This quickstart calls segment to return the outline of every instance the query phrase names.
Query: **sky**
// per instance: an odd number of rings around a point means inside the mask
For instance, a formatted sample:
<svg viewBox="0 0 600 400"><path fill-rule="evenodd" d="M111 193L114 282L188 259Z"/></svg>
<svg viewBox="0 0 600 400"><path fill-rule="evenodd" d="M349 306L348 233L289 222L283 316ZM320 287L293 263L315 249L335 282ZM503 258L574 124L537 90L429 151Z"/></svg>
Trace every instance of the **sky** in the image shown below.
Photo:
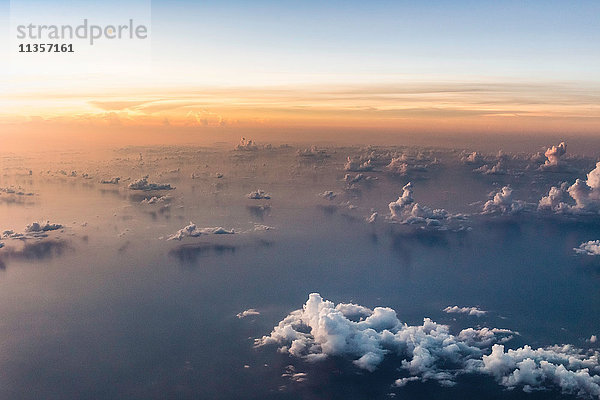
<svg viewBox="0 0 600 400"><path fill-rule="evenodd" d="M362 130L365 143L376 132L455 135L466 134L597 134L599 125L600 33L597 28L598 2L448 1L419 2L397 1L358 2L354 1L255 1L164 1L130 0L118 2L4 0L0 2L1 50L9 61L0 68L0 118L5 143L17 143L36 136L54 144L81 139L84 130L111 141L127 136L133 141L142 140L130 134L137 129L169 131L170 135L156 134L168 143L185 131L185 140L226 137L266 131L285 139L285 129L304 132L312 138L319 132L328 132L341 142L345 131ZM31 23L42 25L79 24L85 19L102 26L126 23L130 18L149 27L146 40L100 40L92 46L84 40L64 41L76 45L74 54L18 54L17 25Z"/></svg>

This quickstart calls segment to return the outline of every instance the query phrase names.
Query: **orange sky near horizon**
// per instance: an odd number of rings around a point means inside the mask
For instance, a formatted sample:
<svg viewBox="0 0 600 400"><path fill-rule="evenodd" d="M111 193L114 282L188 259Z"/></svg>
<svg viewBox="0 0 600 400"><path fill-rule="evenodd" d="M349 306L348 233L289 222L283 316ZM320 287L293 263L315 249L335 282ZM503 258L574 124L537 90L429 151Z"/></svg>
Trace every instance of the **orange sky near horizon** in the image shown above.
<svg viewBox="0 0 600 400"><path fill-rule="evenodd" d="M40 7L37 1L0 2L0 25L9 27L0 38L0 51L8 57L0 66L0 149L71 145L168 144L194 142L236 141L241 135L281 142L325 140L344 144L351 135L357 143L369 144L382 135L456 136L461 135L600 135L600 86L597 18L599 2L585 1L567 5L554 2L357 2L168 2L143 0L110 2L52 2L53 7ZM72 53L19 53L18 45L38 41L32 37L19 39L17 26L31 24L80 26L84 20L99 26L110 26L131 20L149 29L147 37L128 40L98 39L93 45L86 39L67 39L77 49Z"/></svg>
<svg viewBox="0 0 600 400"><path fill-rule="evenodd" d="M317 85L297 85L291 86L186 88L173 86L138 89L123 87L116 89L76 89L74 84L68 90L15 88L0 94L0 119L6 148L9 142L15 146L34 137L42 139L50 134L55 142L97 143L109 140L107 134L84 136L85 132L120 131L118 137L112 137L115 143L128 142L142 144L149 141L132 133L134 129L168 132L162 139L164 145L183 141L178 135L190 131L218 140L221 131L235 137L254 132L279 132L282 141L286 141L285 130L302 130L313 133L352 130L362 130L367 143L370 134L380 132L431 134L489 133L518 134L555 134L566 133L590 135L599 133L600 123L599 88L574 82L551 83L468 81L430 82L407 79L396 83ZM12 132L12 140L7 139L8 132Z"/></svg>

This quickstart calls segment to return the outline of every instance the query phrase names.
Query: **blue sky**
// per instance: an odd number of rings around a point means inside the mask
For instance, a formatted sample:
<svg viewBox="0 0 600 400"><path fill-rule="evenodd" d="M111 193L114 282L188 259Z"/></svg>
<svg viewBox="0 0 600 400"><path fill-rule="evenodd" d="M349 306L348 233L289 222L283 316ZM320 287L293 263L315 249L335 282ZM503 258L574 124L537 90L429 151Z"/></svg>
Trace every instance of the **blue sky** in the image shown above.
<svg viewBox="0 0 600 400"><path fill-rule="evenodd" d="M154 44L173 59L190 58L217 68L218 60L228 63L238 60L250 67L275 72L298 72L356 74L421 74L495 76L558 79L597 79L600 56L600 31L597 27L597 17L600 13L600 2L532 2L516 1L494 2L454 1L420 2L385 1L379 2L334 1L325 3L312 1L244 2L152 2Z"/></svg>
<svg viewBox="0 0 600 400"><path fill-rule="evenodd" d="M120 112L122 120L158 124L166 121L188 124L201 114L217 115L216 120L262 128L264 123L308 124L312 127L352 126L415 129L482 130L522 132L569 130L597 134L600 78L600 1L431 1L427 2L391 1L360 2L356 1L158 1L140 0L84 2L13 0L13 5L27 3L43 24L59 23L61 18L74 17L74 24L86 18L95 24L119 24L151 14L150 39L142 41L101 42L93 47L79 44L74 56L20 56L20 68L0 68L0 120L22 120L33 116L50 118L106 118L105 112ZM6 54L15 51L14 34L5 29L0 41ZM9 1L0 1L0 24L8 27ZM138 104L137 108L117 106L124 104Z"/></svg>

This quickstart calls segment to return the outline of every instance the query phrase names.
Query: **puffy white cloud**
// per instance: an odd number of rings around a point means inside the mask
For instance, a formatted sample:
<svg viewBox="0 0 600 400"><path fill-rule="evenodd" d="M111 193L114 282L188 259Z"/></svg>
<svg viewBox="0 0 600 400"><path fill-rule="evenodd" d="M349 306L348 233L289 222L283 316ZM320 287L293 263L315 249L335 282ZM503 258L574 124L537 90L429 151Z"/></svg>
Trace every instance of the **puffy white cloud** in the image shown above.
<svg viewBox="0 0 600 400"><path fill-rule="evenodd" d="M502 343L506 342L512 339L514 335L518 335L518 332L507 329L482 327L478 329L472 328L463 329L459 333L458 338L466 343L470 345L483 346L489 346L492 344L497 342Z"/></svg>
<svg viewBox="0 0 600 400"><path fill-rule="evenodd" d="M509 186L505 186L494 194L493 198L484 203L483 210L483 214L515 214L522 211L526 205L525 201L513 200L512 190Z"/></svg>
<svg viewBox="0 0 600 400"><path fill-rule="evenodd" d="M485 175L504 175L508 173L508 170L505 161L502 159L497 161L497 163L492 166L490 166L486 164L472 171L481 173Z"/></svg>
<svg viewBox="0 0 600 400"><path fill-rule="evenodd" d="M326 151L327 150L319 149L314 145L309 148L297 151L297 155L300 157L311 158L325 158L329 157L329 156Z"/></svg>
<svg viewBox="0 0 600 400"><path fill-rule="evenodd" d="M507 162L509 158L501 149L496 156L495 160L490 160L490 162L485 164L480 167L472 171L480 173L484 175L505 175L510 172L507 165Z"/></svg>
<svg viewBox="0 0 600 400"><path fill-rule="evenodd" d="M386 170L387 170L395 174L404 175L408 174L411 168L410 168L409 164L403 161L401 157L395 157L397 158L392 158L392 159L388 165L386 166Z"/></svg>
<svg viewBox="0 0 600 400"><path fill-rule="evenodd" d="M33 222L33 223L26 226L25 231L25 232L29 233L33 233L44 232L61 229L64 227L60 224L57 224L51 223L48 221L44 222L46 223Z"/></svg>
<svg viewBox="0 0 600 400"><path fill-rule="evenodd" d="M406 224L425 224L433 227L443 225L443 221L450 217L449 213L443 209L432 209L426 206L422 206L414 200L412 184L410 182L402 188L402 193L396 201L389 203L390 219L394 221Z"/></svg>
<svg viewBox="0 0 600 400"><path fill-rule="evenodd" d="M548 196L543 196L538 205L538 209L552 211L558 213L571 213L575 214L596 213L600 212L600 162L598 162L593 170L588 173L586 182L578 178L574 184L569 187L565 182L559 187L552 187L549 192Z"/></svg>
<svg viewBox="0 0 600 400"><path fill-rule="evenodd" d="M128 188L132 190L150 191L155 190L170 190L174 189L170 184L152 183L148 182L148 176L139 179L129 184Z"/></svg>
<svg viewBox="0 0 600 400"><path fill-rule="evenodd" d="M275 228L274 227L262 224L255 224L253 229L251 230L257 232L264 231L275 230Z"/></svg>
<svg viewBox="0 0 600 400"><path fill-rule="evenodd" d="M16 232L12 230L5 230L2 234L2 238L13 239L27 239L47 237L48 236L47 232L56 230L63 229L63 225L54 223L50 223L48 220L44 223L34 222L26 226L23 233Z"/></svg>
<svg viewBox="0 0 600 400"><path fill-rule="evenodd" d="M357 183L364 180L367 181L377 180L377 177L372 176L368 176L361 173L357 173L354 177L350 174L345 174L343 181L349 184L350 185Z"/></svg>
<svg viewBox="0 0 600 400"><path fill-rule="evenodd" d="M547 149L544 155L547 159L541 169L546 169L559 166L561 163L561 157L566 154L566 149L567 147L565 142L561 142L558 146L553 146Z"/></svg>
<svg viewBox="0 0 600 400"><path fill-rule="evenodd" d="M258 189L246 195L250 199L270 199L271 197L271 195L260 189Z"/></svg>
<svg viewBox="0 0 600 400"><path fill-rule="evenodd" d="M374 167L371 158L364 161L361 159L354 159L348 156L347 161L344 166L345 171L360 172L371 171Z"/></svg>
<svg viewBox="0 0 600 400"><path fill-rule="evenodd" d="M430 164L425 164L411 163L404 154L401 156L392 158L390 162L385 166L386 170L392 173L397 175L401 175L405 176L412 172L426 172ZM436 161L433 163L437 163L437 159Z"/></svg>
<svg viewBox="0 0 600 400"><path fill-rule="evenodd" d="M600 255L600 240L593 240L595 241L590 241L579 244L581 245L578 248L574 248L574 251L579 254L583 254L592 256L596 256Z"/></svg>
<svg viewBox="0 0 600 400"><path fill-rule="evenodd" d="M323 300L319 294L313 293L301 310L293 311L276 326L270 335L257 340L255 345L278 344L282 352L311 361L318 361L331 356L344 356L350 358L357 367L370 371L375 370L387 354L392 353L403 356L402 367L412 374L431 379L437 372L445 372L439 367L445 362L455 362L479 357L483 354L480 349L466 344L450 334L447 326L438 324L426 318L423 325L409 326L398 319L395 311L386 307L377 307L373 310L353 304L340 304L336 306L332 302Z"/></svg>
<svg viewBox="0 0 600 400"><path fill-rule="evenodd" d="M505 350L504 345L493 344L491 354L482 356L482 365L478 365L482 372L486 372L495 377L500 384L508 388L522 387L526 390L544 388L548 386L555 386L559 388L565 393L574 394L582 396L600 396L600 377L596 374L590 374L591 371L599 372L598 353L587 355L580 350L568 345L534 349L527 345L521 348Z"/></svg>
<svg viewBox="0 0 600 400"><path fill-rule="evenodd" d="M246 310L245 310L237 314L237 318L241 319L246 317L260 315L260 312L255 309L251 308Z"/></svg>
<svg viewBox="0 0 600 400"><path fill-rule="evenodd" d="M199 228L191 221L190 224L183 228L179 230L175 233L167 237L167 240L181 240L186 237L197 237L202 235L215 234L233 234L235 233L233 229L229 230L221 227L215 227Z"/></svg>
<svg viewBox="0 0 600 400"><path fill-rule="evenodd" d="M152 197L144 199L139 203L143 204L160 204L169 202L171 200L171 196L152 196Z"/></svg>
<svg viewBox="0 0 600 400"><path fill-rule="evenodd" d="M568 194L568 184L564 182L558 187L551 187L548 195L541 198L538 204L538 210L550 210L559 213L565 213L570 211L571 207L567 202L570 198Z"/></svg>
<svg viewBox="0 0 600 400"><path fill-rule="evenodd" d="M482 164L484 161L483 157L478 153L476 151L467 155L463 155L461 158L461 162L465 164Z"/></svg>
<svg viewBox="0 0 600 400"><path fill-rule="evenodd" d="M453 307L447 306L443 311L447 313L458 313L467 314L473 316L482 316L486 314L488 312L475 307L465 307L451 306Z"/></svg>
<svg viewBox="0 0 600 400"><path fill-rule="evenodd" d="M238 145L237 144L234 150L239 151L254 151L258 150L258 146L256 144L253 140L247 139L244 137L242 137Z"/></svg>
<svg viewBox="0 0 600 400"><path fill-rule="evenodd" d="M318 362L332 356L348 358L361 370L375 371L388 354L400 357L399 367L410 375L396 380L394 385L400 387L417 380L434 380L445 386L454 386L456 375L469 373L488 374L494 377L498 383L508 388L520 387L524 390L557 388L563 392L586 396L600 396L599 352L585 352L570 345L546 347L535 350L528 346L505 351L504 346L498 343L509 339L515 333L507 329L471 328L463 330L457 335L451 334L449 327L425 318L422 325L411 326L400 321L393 309L385 307L368 308L353 304L335 304L322 298L318 293L312 293L301 309L293 311L276 326L269 335L255 340L255 346L276 345L280 352L312 362Z"/></svg>

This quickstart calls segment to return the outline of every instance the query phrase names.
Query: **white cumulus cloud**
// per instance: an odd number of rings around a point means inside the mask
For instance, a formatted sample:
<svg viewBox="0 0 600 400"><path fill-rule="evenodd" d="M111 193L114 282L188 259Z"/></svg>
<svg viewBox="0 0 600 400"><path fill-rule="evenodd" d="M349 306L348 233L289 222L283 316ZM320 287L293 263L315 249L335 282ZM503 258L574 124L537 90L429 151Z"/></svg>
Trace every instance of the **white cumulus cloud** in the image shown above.
<svg viewBox="0 0 600 400"><path fill-rule="evenodd" d="M255 346L277 345L279 351L309 362L318 362L330 357L343 357L351 360L356 367L368 371L375 371L389 354L400 358L398 369L408 376L398 378L393 385L401 387L412 381L423 380L434 380L445 386L454 386L456 376L469 373L488 374L494 377L499 384L511 389L518 387L525 391L536 389L557 389L564 393L586 396L600 396L599 352L585 352L570 345L556 346L534 349L527 345L520 348L506 350L503 344L516 332L505 329L484 328L463 330L457 335L452 334L449 327L425 318L422 325L409 325L400 321L395 311L387 307L368 308L353 304L338 304L325 300L318 293L312 293L301 309L292 312L275 326L270 335L255 340Z"/></svg>
<svg viewBox="0 0 600 400"><path fill-rule="evenodd" d="M246 195L250 199L270 199L271 197L271 195L260 189L258 189Z"/></svg>
<svg viewBox="0 0 600 400"><path fill-rule="evenodd" d="M566 154L566 149L567 147L565 142L561 142L558 146L553 146L547 149L544 155L547 158L545 162L541 167L542 170L548 169L555 168L561 165L562 163L561 157Z"/></svg>
<svg viewBox="0 0 600 400"><path fill-rule="evenodd" d="M246 317L260 315L260 312L255 309L251 308L246 310L245 310L237 314L237 318L241 319Z"/></svg>
<svg viewBox="0 0 600 400"><path fill-rule="evenodd" d="M538 209L552 211L558 213L568 213L577 214L598 213L600 210L600 162L598 162L593 170L587 174L587 180L577 179L573 185L569 186L565 182L559 187L552 187L549 192L548 196L544 196L539 202Z"/></svg>
<svg viewBox="0 0 600 400"><path fill-rule="evenodd" d="M574 248L574 251L579 254L583 254L593 256L599 256L600 254L600 240L592 240L594 241L590 241L582 243L578 248Z"/></svg>
<svg viewBox="0 0 600 400"><path fill-rule="evenodd" d="M357 159L353 159L349 155L346 162L344 166L344 170L349 171L356 172L360 172L371 171L374 167L371 159L364 160L364 162L361 158Z"/></svg>
<svg viewBox="0 0 600 400"><path fill-rule="evenodd" d="M447 306L443 311L447 313L456 313L467 314L473 316L481 316L486 315L487 311L482 310L477 307L469 307Z"/></svg>
<svg viewBox="0 0 600 400"><path fill-rule="evenodd" d="M145 176L129 184L128 188L132 190L150 191L155 190L170 190L174 189L170 184L154 183L148 182L148 176Z"/></svg>
<svg viewBox="0 0 600 400"><path fill-rule="evenodd" d="M402 188L402 193L396 201L389 203L390 217L391 220L406 224L425 224L429 226L442 226L444 220L450 217L449 213L443 209L432 209L426 206L421 205L414 200L412 184L410 182Z"/></svg>
<svg viewBox="0 0 600 400"><path fill-rule="evenodd" d="M229 230L221 227L214 227L200 228L191 221L190 224L183 228L179 230L175 233L167 237L167 240L181 240L186 237L197 237L202 235L217 234L233 234L235 233L233 229Z"/></svg>
<svg viewBox="0 0 600 400"><path fill-rule="evenodd" d="M47 232L52 231L63 229L63 224L51 223L47 221L44 223L34 222L26 226L23 233L12 231L14 230L5 230L0 237L8 239L27 239L47 237L48 236Z"/></svg>
<svg viewBox="0 0 600 400"><path fill-rule="evenodd" d="M493 197L484 204L482 213L487 214L515 214L522 211L527 204L523 201L513 199L513 190L509 186L505 186L494 194Z"/></svg>

